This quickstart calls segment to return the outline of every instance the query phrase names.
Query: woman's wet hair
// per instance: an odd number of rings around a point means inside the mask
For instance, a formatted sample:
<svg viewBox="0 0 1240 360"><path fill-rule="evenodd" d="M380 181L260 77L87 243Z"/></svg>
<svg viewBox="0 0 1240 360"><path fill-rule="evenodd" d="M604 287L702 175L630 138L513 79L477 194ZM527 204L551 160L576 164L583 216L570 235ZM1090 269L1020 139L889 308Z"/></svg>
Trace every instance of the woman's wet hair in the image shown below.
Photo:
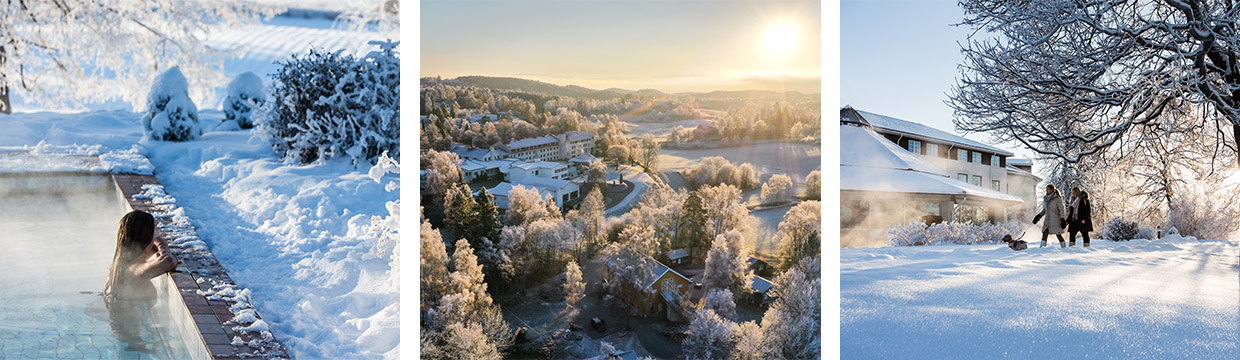
<svg viewBox="0 0 1240 360"><path fill-rule="evenodd" d="M153 240L155 225L155 218L150 214L140 210L135 210L126 214L120 221L116 241L116 247L113 260L104 289L105 296L109 298L114 296L114 288L119 282L119 277L124 274L124 269L137 260Z"/></svg>

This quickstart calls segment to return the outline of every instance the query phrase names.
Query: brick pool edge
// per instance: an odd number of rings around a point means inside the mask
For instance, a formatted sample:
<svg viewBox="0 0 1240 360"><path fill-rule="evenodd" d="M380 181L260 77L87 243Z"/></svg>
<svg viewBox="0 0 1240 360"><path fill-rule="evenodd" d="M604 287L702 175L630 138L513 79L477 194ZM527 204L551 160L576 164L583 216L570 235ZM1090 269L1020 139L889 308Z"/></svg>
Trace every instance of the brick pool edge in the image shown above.
<svg viewBox="0 0 1240 360"><path fill-rule="evenodd" d="M192 317L197 331L212 358L220 360L239 360L245 357L259 357L254 354L260 349L253 349L245 345L232 346L232 338L237 337L243 342L262 339L252 337L252 333L236 331L233 326L224 324L235 316L229 309L232 303L220 300L210 300L198 294L199 290L210 290L214 284L226 284L236 286L234 282L207 248L202 257L194 259L178 259L182 262L179 268L207 271L193 272L174 271L160 276L170 276L179 292L187 311ZM150 199L138 199L133 196L142 193L144 185L161 185L153 175L143 175L128 173L111 174L114 182L130 209L150 212L155 209ZM170 219L158 219L163 224L171 223ZM269 340L282 349L277 340L273 339ZM285 351L281 357L290 358ZM256 313L256 318L262 318Z"/></svg>

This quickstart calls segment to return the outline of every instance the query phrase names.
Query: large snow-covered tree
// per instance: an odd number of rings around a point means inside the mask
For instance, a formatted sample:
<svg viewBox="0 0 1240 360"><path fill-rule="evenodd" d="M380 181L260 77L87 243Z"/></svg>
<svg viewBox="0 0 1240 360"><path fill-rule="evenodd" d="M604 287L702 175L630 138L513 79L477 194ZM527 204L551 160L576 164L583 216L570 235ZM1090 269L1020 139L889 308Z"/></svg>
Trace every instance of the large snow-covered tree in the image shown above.
<svg viewBox="0 0 1240 360"><path fill-rule="evenodd" d="M0 6L0 86L20 95L27 101L53 107L74 107L81 104L119 99L128 102L138 109L146 106L145 89L155 75L177 65L190 81L190 94L199 103L227 81L222 69L226 51L206 45L206 37L213 31L257 22L260 18L272 16L283 9L237 0L201 1L152 0L148 1L118 1L55 0L51 1L10 1Z"/></svg>
<svg viewBox="0 0 1240 360"><path fill-rule="evenodd" d="M747 230L747 220L749 216L749 210L742 201L740 189L727 183L715 186L707 186L698 190L702 200L703 206L706 210L704 226L706 236L711 239L729 230Z"/></svg>
<svg viewBox="0 0 1240 360"><path fill-rule="evenodd" d="M421 303L431 306L436 305L440 297L446 293L448 288L447 281L449 261L445 246L439 231L433 228L428 220L422 220L420 232L421 258L420 264L421 298Z"/></svg>
<svg viewBox="0 0 1240 360"><path fill-rule="evenodd" d="M804 201L788 211L779 225L775 238L781 263L781 268L787 268L807 257L818 256L820 252L821 206L820 201Z"/></svg>
<svg viewBox="0 0 1240 360"><path fill-rule="evenodd" d="M1025 1L962 0L960 4L966 14L962 24L984 33L964 45L963 75L949 102L955 111L957 127L964 131L987 132L1000 141L1017 141L1042 154L1048 154L1073 163L1109 148L1129 133L1188 126L1201 135L1224 139L1231 133L1225 151L1236 152L1240 134L1240 34L1235 27L1240 18L1240 3L1231 1L1190 0L1142 1L1087 1L1073 0ZM1201 112L1201 117L1166 117L1164 113L1189 106ZM1218 124L1213 132L1203 131L1208 123Z"/></svg>
<svg viewBox="0 0 1240 360"><path fill-rule="evenodd" d="M585 296L585 290L586 286L579 266L575 261L571 261L566 265L565 276L565 282L563 286L565 293L565 309L561 311L560 318L565 322L570 322L579 314L580 310L579 303Z"/></svg>
<svg viewBox="0 0 1240 360"><path fill-rule="evenodd" d="M793 196L793 183L790 177L785 174L775 174L770 177L766 183L761 186L761 201L765 203L775 203L790 200Z"/></svg>
<svg viewBox="0 0 1240 360"><path fill-rule="evenodd" d="M738 336L736 324L716 314L714 310L704 308L695 311L695 315L686 332L686 336L682 343L686 358L695 360L700 359L728 359L734 347Z"/></svg>
<svg viewBox="0 0 1240 360"><path fill-rule="evenodd" d="M739 242L740 234L733 230L716 237L706 259L702 282L705 289L727 289L735 293L743 292L748 278L748 272L746 260L748 253L737 244L733 246L729 243Z"/></svg>
<svg viewBox="0 0 1240 360"><path fill-rule="evenodd" d="M798 358L817 358L821 355L820 290L821 275L820 268L820 259L815 257L805 259L775 280L775 287L771 290L777 298L764 315L761 324L762 329L761 336L776 349L778 357L791 359Z"/></svg>
<svg viewBox="0 0 1240 360"><path fill-rule="evenodd" d="M424 191L430 194L430 201L435 202L442 201L447 194L449 189L453 188L459 183L463 182L463 176L460 168L461 160L456 154L451 152L430 150L421 159L421 168L426 171L427 184Z"/></svg>
<svg viewBox="0 0 1240 360"><path fill-rule="evenodd" d="M821 200L821 175L820 170L813 170L805 177L806 188L806 199L811 200Z"/></svg>

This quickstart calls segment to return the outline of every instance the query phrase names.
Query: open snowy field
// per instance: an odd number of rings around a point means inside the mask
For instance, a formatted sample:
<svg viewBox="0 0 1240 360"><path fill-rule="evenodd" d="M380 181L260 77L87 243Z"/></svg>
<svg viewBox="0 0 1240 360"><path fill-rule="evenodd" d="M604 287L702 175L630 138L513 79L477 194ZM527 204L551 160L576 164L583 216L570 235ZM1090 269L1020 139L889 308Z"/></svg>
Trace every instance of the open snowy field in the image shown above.
<svg viewBox="0 0 1240 360"><path fill-rule="evenodd" d="M675 126L681 126L687 128L695 128L702 124L711 123L711 120L697 119L691 120L683 120L672 122L659 122L625 123L628 127L629 135L636 138L648 134L652 134L656 139L664 140Z"/></svg>
<svg viewBox="0 0 1240 360"><path fill-rule="evenodd" d="M840 249L840 325L841 357L851 359L972 359L995 358L1041 359L1240 359L1240 270L1237 266L1238 247L1233 240L1200 241L1173 236L1159 240L1135 240L1128 242L1093 241L1092 248L1038 248L1034 242L1028 250L1015 252L1002 245L965 245Z"/></svg>
<svg viewBox="0 0 1240 360"><path fill-rule="evenodd" d="M759 174L759 179L764 180L772 174L787 173L797 183L803 183L804 177L812 171L821 167L822 148L818 145L783 142L770 142L746 146L711 149L663 149L658 159L660 170L673 170L684 169L700 163L702 158L713 156L721 156L734 163L751 163Z"/></svg>

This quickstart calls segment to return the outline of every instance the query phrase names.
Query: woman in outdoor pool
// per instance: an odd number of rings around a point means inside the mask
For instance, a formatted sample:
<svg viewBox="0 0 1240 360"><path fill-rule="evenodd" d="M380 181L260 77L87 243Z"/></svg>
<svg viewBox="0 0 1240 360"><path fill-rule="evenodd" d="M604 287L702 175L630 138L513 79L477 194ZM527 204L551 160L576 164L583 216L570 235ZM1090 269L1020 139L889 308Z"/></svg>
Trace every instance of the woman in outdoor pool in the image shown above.
<svg viewBox="0 0 1240 360"><path fill-rule="evenodd" d="M156 297L156 291L150 280L158 275L171 271L177 267L178 261L169 251L166 242L154 239L155 219L151 214L136 210L128 213L120 220L114 257L103 292L104 301L111 319L112 328L116 332L118 339L127 345L125 350L142 352L149 349L141 334L146 332L150 337L150 332L149 313Z"/></svg>

